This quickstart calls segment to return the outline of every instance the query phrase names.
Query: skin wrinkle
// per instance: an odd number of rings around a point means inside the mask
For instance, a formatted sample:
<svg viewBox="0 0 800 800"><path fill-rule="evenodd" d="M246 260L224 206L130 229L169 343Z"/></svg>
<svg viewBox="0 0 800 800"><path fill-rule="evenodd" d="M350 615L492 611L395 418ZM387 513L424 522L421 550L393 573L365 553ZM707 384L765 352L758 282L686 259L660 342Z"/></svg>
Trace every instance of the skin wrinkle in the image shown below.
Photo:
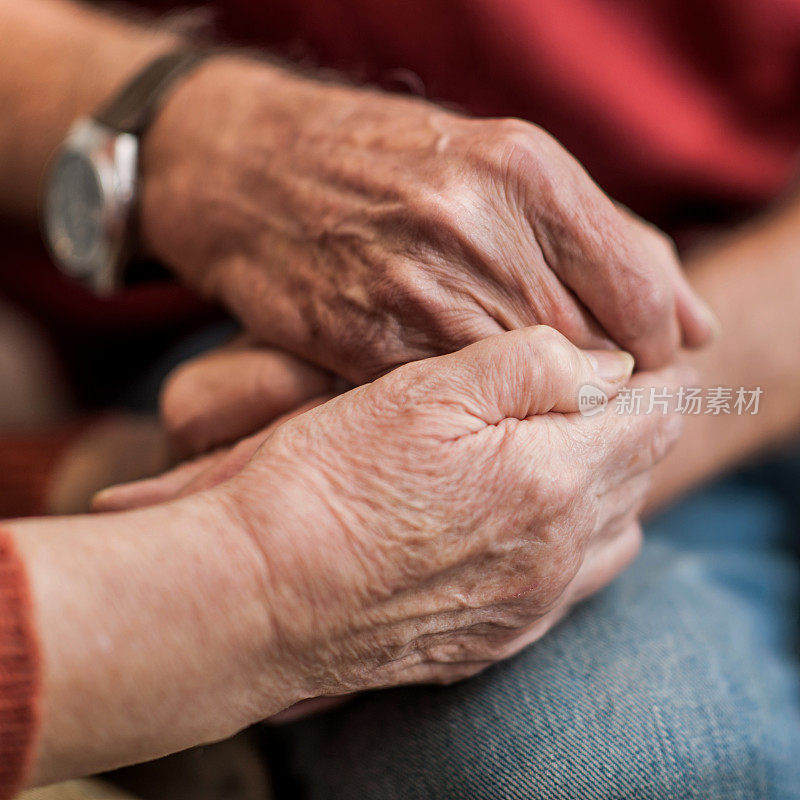
<svg viewBox="0 0 800 800"><path fill-rule="evenodd" d="M235 291L226 286L245 279L242 271L218 271L213 286L259 340L280 345L358 383L371 379L406 361L461 347L497 328L508 329L532 322L570 326L569 334L582 346L598 345L597 333L587 325L570 291L558 291L557 277L537 252L557 222L582 247L587 235L581 209L607 205L618 228L631 231L638 223L611 204L570 156L542 130L518 120L471 120L416 100L291 77L283 88L281 71L243 59L220 59L175 89L148 138L147 161L165 167L148 175L163 188L148 188L144 205L171 203L158 214L143 213L157 252L189 281L208 269L208 253L236 252L266 278L256 303L247 286ZM189 151L175 146L177 132L190 113L218 116L224 111L226 126L219 136L205 136L205 129L194 129ZM633 266L642 274L633 296L614 295L615 301L651 303L654 277L646 254ZM592 314L608 312L609 298L571 287ZM546 209L554 219L545 231L528 220L527 197ZM199 182L192 168L199 158L214 165L216 180ZM590 252L584 275L586 281L608 260L608 252ZM189 221L206 205L209 224L199 231ZM177 248L170 242L175 228L185 231L184 246ZM635 355L655 347L649 342L628 342ZM203 197L216 193L222 200L204 204ZM230 79L241 89L229 97Z"/></svg>
<svg viewBox="0 0 800 800"><path fill-rule="evenodd" d="M531 306L555 324L572 315L571 295L553 296L553 274L535 251L537 232L527 220L523 200L535 198L583 246L586 242L580 206L606 202L573 160L541 130L520 121L468 120L415 101L344 87L323 86L244 59L219 58L173 91L146 141L143 221L147 238L179 277L232 305L256 342L275 342L355 381L369 380L389 366L464 343L500 321L512 328ZM426 648L442 646L441 658L471 660L492 619L534 636L568 604L565 586L581 570L588 538L599 537L596 488L629 476L586 470L586 442L597 423L567 424L549 409L574 409L578 384L595 374L583 356L570 358L564 337L536 329L505 334L502 348L492 339L436 361L439 382L429 379L431 364L411 365L283 424L219 490L253 519L247 534L274 560L259 589L280 613L279 663L309 695L380 687L390 674L421 675ZM610 441L596 440L597 449L641 449L643 461L656 454L638 446L646 430L615 421ZM388 614L412 610L426 583L440 587L433 617L391 624ZM470 672L475 664L432 665L427 676L443 681ZM609 252L587 252L586 281L610 259ZM462 626L422 643L419 630L446 622ZM482 609L446 612L471 594L484 593ZM606 581L614 570L598 559L587 574ZM606 299L593 300L576 288L593 314L604 313ZM568 374L553 381L536 351L549 353L547 364ZM631 341L635 354L652 352L659 343ZM631 220L617 210L616 224L633 238ZM500 454L505 469L486 470L490 459ZM494 576L484 572L486 556L498 560ZM198 175L197 163L213 165L211 174ZM229 521L237 532L244 523L233 513ZM397 412L410 397L414 413ZM214 463L224 476L226 453ZM430 395L409 389L419 380ZM608 495L606 503L624 502L621 495ZM644 263L644 288L652 281ZM446 159L438 153L447 135ZM522 281L531 295L519 298Z"/></svg>
<svg viewBox="0 0 800 800"><path fill-rule="evenodd" d="M482 635L483 640L482 658L469 658L465 660L489 663L498 656L499 652L523 631L534 628L547 629L561 617L560 612L549 614L566 591L567 581L561 592L555 592L550 602L541 602L541 614L531 623L530 616L515 612L508 619L503 616L503 606L511 606L520 596L531 601L531 593L523 590L511 595L491 612L478 608L469 608L465 610L453 610L441 620L441 611L429 618L440 621L436 630L415 631L416 650L423 654L428 663L452 663L456 658L431 658L432 651L439 649L443 652L452 651L458 653L465 649L469 652L480 644L472 644L461 641L450 642L452 629L457 628L467 638Z"/></svg>
<svg viewBox="0 0 800 800"><path fill-rule="evenodd" d="M425 615L425 604L415 613L418 619L440 620L434 626L434 632L446 633L459 626L453 625L454 620L461 618L483 620L495 612L498 604L502 607L517 601L522 597L526 599L528 619L530 619L530 607L535 606L538 610L537 618L546 615L559 600L564 591L552 592L550 585L537 584L534 591L527 580L520 589L510 590L507 586L507 581L499 576L485 577L491 574L492 557L483 557L476 553L469 561L474 570L474 582L468 594L447 592L464 564L454 564L427 580L422 587L428 599L430 610ZM503 555L495 557L494 569L502 565L501 559L516 558L511 553L527 552L529 562L537 565L537 574L545 574L553 570L545 542L528 540L523 544L518 544ZM412 619L413 615L402 610L408 607L404 602L405 598L402 594L392 596L393 604L401 606L394 612L400 616L389 616L390 608L383 610L387 623ZM490 608L486 607L486 596L491 596L496 604ZM510 574L519 576L520 568L513 565ZM568 584L572 576L567 574L563 581Z"/></svg>
<svg viewBox="0 0 800 800"><path fill-rule="evenodd" d="M602 427L587 421L584 434L548 413L445 446L436 441L476 425L455 403L422 402L416 415L400 417L382 397L407 388L389 377L267 431L243 468L236 449L216 453L203 477L217 488L114 518L115 537L102 537L103 518L12 523L33 550L48 530L69 535L45 537L73 557L69 600L89 607L99 579L135 561L137 578L128 608L97 607L110 648L132 679L132 695L105 686L112 712L96 701L70 715L68 735L56 725L49 737L85 760L86 731L123 725L123 738L142 734L113 703L130 702L149 726L145 742L128 740L130 756L147 755L255 720L228 711L245 697L252 713L269 714L302 693L377 688L393 674L447 681L474 670L474 664L430 665L426 674L418 651L386 669L374 668L420 626L414 624L376 630L366 624L364 606L374 597L404 591L451 566L461 595L480 585L480 552L496 555L503 580L486 583L482 622L447 634L446 658L469 658L487 618L514 619L503 597L536 588L520 609L539 633L542 610L560 589L558 572L583 561L587 580L608 581L625 560L607 548L590 554L584 539L598 538L595 488L629 480L626 471L586 472L586 441ZM416 100L317 82L250 58L218 56L174 87L142 145L142 235L153 251L188 286L233 306L255 343L275 342L357 382L369 381L385 367L466 343L502 319L510 328L527 303L557 325L574 313L547 289L551 274L526 241L539 235L525 219L524 199L535 201L574 238L571 254L587 246L578 293L591 315L604 316L612 290L591 296L613 255L614 238L593 240L593 209L607 201L572 158L542 130L518 120L470 120ZM156 53L175 46L174 39L62 0L29 0L23 13L12 0L0 0L11 27L8 61L28 66L1 83L12 128L32 134L12 138L2 201L28 215L45 160L76 117L88 113ZM518 353L497 373L498 351L490 344L467 348L437 363L457 394L485 401L484 417L507 419L536 404L536 392L563 393L540 398L541 409L570 407L585 372L554 354L556 367L575 371L565 382L536 381L529 340L544 350L557 346L552 336L514 331L501 348ZM667 297L649 262L669 258L654 241L636 239L637 224L620 209L609 217L632 242L639 283L627 282L626 308L648 318ZM595 449L640 451L626 466L638 470L661 451L661 441L648 452L641 439L672 433L616 422ZM70 634L92 614L59 615L57 601L42 632L66 660L83 657ZM674 357L675 342L664 336L624 339L619 344L649 365ZM465 291L449 317L442 310L460 283L496 304L492 317ZM103 543L103 560L88 570L80 543L88 530ZM489 482L485 447L517 455ZM102 679L102 666L74 662L60 677ZM149 636L143 643L119 633L130 619L147 619ZM263 605L273 610L282 632L273 643L265 633ZM350 539L373 544L377 555L366 563L351 552ZM156 663L148 673L130 646L147 644ZM271 558L271 570L247 581L248 569L264 570L252 538ZM268 676L256 698L248 687L259 665ZM235 662L243 651L264 657L256 669ZM51 598L55 570L42 574L39 586ZM165 639L161 617L171 619L176 639ZM335 501L329 475L348 491ZM188 667L195 682L187 688L179 667ZM189 576L174 555L188 552ZM551 609L556 617L569 603L566 595ZM624 504L623 494L609 494L604 502ZM366 308L363 297L375 297L383 306ZM530 297L518 290L528 271ZM219 614L224 601L241 614ZM324 259L322 246L335 250L338 258ZM284 674L296 682L281 695ZM229 563L234 553L244 555L244 566ZM31 104L30 97L51 97L52 103ZM425 374L408 367L406 382ZM51 94L65 82L76 91ZM203 699L178 713L190 696ZM177 692L158 698L166 682ZM197 527L186 537L186 514ZM413 265L409 255L433 253Z"/></svg>
<svg viewBox="0 0 800 800"><path fill-rule="evenodd" d="M430 663L449 664L461 659L447 658L432 658L431 653L438 648L445 648L450 644L456 652L468 645L462 642L448 643L452 630L457 629L466 637L481 635L485 638L505 638L522 628L523 624L515 624L511 621L504 623L499 620L492 622L485 619L474 620L472 614L454 611L450 613L439 611L426 618L413 620L413 630L408 631L405 642L398 645L388 645L391 652L387 662L400 662L409 658ZM493 643L489 641L490 650ZM489 660L483 657L482 661Z"/></svg>
<svg viewBox="0 0 800 800"><path fill-rule="evenodd" d="M612 334L625 337L644 337L663 326L673 298L660 295L666 285L661 277L663 273L654 269L644 272L639 267L645 252L637 239L640 231L649 228L637 219L638 225L623 231L613 210L615 206L606 198L599 198L595 201L602 207L596 218L586 213L587 204L573 203L574 209L582 208L584 216L571 220L558 214L552 215L545 223L545 229L536 238L548 266L567 283L580 299L585 301L582 274L576 265L595 258L598 264L603 265L603 259L596 257L604 253L613 253L613 280L606 281L607 296L603 301L607 307L601 315L601 319L615 319Z"/></svg>
<svg viewBox="0 0 800 800"><path fill-rule="evenodd" d="M334 695L415 680L450 682L470 674L541 636L586 589L606 583L630 558L638 540L627 522L645 483L622 472L597 469L619 449L639 452L644 461L660 454L638 446L651 429L611 414L599 420L549 412L521 420L511 415L528 405L550 408L554 403L575 403L577 385L594 373L589 361L557 332L537 328L502 334L449 356L413 363L275 427L242 473L219 487L251 515L250 535L261 537L263 553L271 553L271 602L293 612L280 618L280 661L295 677L303 697ZM603 457L587 458L590 441L604 442ZM664 430L664 443L673 432L662 420L650 422ZM540 380L555 369L565 373L562 380ZM670 384L677 377L666 372L656 380ZM267 485L269 501L258 500ZM269 523L277 513L280 526Z"/></svg>

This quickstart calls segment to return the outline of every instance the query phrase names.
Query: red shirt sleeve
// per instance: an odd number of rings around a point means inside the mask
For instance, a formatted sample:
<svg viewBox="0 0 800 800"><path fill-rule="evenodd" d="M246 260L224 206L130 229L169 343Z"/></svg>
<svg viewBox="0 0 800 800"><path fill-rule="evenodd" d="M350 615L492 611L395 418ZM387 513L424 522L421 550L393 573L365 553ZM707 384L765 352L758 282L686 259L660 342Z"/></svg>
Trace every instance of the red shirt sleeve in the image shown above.
<svg viewBox="0 0 800 800"><path fill-rule="evenodd" d="M8 800L19 790L31 764L38 719L37 704L39 689L39 652L33 624L32 605L25 568L16 550L11 536L0 529L0 800Z"/></svg>

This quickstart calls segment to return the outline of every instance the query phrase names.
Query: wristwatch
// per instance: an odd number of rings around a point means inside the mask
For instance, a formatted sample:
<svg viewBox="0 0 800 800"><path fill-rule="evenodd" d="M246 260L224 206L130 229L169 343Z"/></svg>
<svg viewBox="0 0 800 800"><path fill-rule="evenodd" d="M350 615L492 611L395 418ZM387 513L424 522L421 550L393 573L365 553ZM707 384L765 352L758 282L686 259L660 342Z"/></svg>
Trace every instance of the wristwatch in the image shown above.
<svg viewBox="0 0 800 800"><path fill-rule="evenodd" d="M42 220L44 238L57 267L64 273L82 282L95 293L104 295L112 293L123 286L126 267L136 252L136 211L139 177L138 163L141 139L154 118L168 88L211 55L211 50L180 49L158 57L134 77L95 116L79 118L74 124L52 162L45 187Z"/></svg>

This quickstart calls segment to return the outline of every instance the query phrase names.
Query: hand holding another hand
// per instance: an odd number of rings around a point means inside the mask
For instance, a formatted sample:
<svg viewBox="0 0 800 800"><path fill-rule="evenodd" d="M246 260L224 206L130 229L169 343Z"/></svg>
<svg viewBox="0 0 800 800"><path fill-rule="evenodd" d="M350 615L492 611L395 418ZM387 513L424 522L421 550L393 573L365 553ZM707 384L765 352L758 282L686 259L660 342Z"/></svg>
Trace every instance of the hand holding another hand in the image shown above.
<svg viewBox="0 0 800 800"><path fill-rule="evenodd" d="M641 540L636 515L643 501L650 470L678 436L679 420L673 415L620 416L610 412L587 419L575 413L579 386L590 382L612 395L629 378L631 359L620 353L585 354L553 330L540 326L492 337L453 354L406 365L368 385L350 391L186 470L150 484L137 498L135 486L108 493L99 502L104 509L150 503L202 489L260 555L265 601L279 646L264 657L280 675L285 694L267 713L303 699L413 682L447 682L467 676L536 640L576 602L607 583L633 559ZM637 386L673 384L679 376L669 371L633 378Z"/></svg>
<svg viewBox="0 0 800 800"><path fill-rule="evenodd" d="M164 391L165 416L184 453L205 452L333 389L330 371L357 383L384 376L155 480L106 492L97 503L104 510L145 505L199 492L219 506L260 557L266 607L276 634L264 662L283 694L265 705L268 713L305 699L406 683L454 681L510 655L542 635L576 602L609 582L635 556L641 536L637 520L651 469L679 434L675 416L577 416L578 389L589 381L612 395L630 376L633 360L607 348L624 346L646 370L671 361L680 345L699 346L712 335L713 318L685 281L669 240L610 201L559 144L538 127L517 120L470 120L423 102L311 81L256 62L227 57L209 62L175 91L148 138L144 155L143 232L151 250L189 284L224 303L244 324L250 344L279 346L306 363L274 350L242 347L205 357L181 370ZM635 385L673 383L676 371L636 376Z"/></svg>
<svg viewBox="0 0 800 800"><path fill-rule="evenodd" d="M143 145L142 234L150 250L191 286L225 303L258 342L279 347L359 384L404 363L451 351L504 330L546 323L583 348L618 346L632 353L643 370L669 363L681 343L693 347L707 341L714 327L710 313L685 282L669 239L610 201L569 153L541 128L519 120L469 119L423 101L311 80L254 60L218 56L186 79L172 94Z"/></svg>

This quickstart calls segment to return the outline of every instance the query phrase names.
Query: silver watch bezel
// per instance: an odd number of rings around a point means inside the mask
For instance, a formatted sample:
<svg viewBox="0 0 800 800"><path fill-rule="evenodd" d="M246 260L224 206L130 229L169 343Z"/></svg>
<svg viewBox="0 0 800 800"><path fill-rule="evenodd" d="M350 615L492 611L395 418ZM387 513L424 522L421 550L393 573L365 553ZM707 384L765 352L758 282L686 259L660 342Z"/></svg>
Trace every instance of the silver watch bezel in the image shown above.
<svg viewBox="0 0 800 800"><path fill-rule="evenodd" d="M98 295L109 295L120 288L125 264L131 254L131 241L135 203L137 199L139 142L136 136L110 128L90 118L81 118L72 126L62 146L56 154L49 169L43 204L42 224L45 241L56 264L62 272L80 281ZM78 156L87 162L95 174L102 198L100 234L90 253L84 257L77 255L70 246L70 237L65 225L58 223L63 214L55 207L54 198L59 163L67 156Z"/></svg>

